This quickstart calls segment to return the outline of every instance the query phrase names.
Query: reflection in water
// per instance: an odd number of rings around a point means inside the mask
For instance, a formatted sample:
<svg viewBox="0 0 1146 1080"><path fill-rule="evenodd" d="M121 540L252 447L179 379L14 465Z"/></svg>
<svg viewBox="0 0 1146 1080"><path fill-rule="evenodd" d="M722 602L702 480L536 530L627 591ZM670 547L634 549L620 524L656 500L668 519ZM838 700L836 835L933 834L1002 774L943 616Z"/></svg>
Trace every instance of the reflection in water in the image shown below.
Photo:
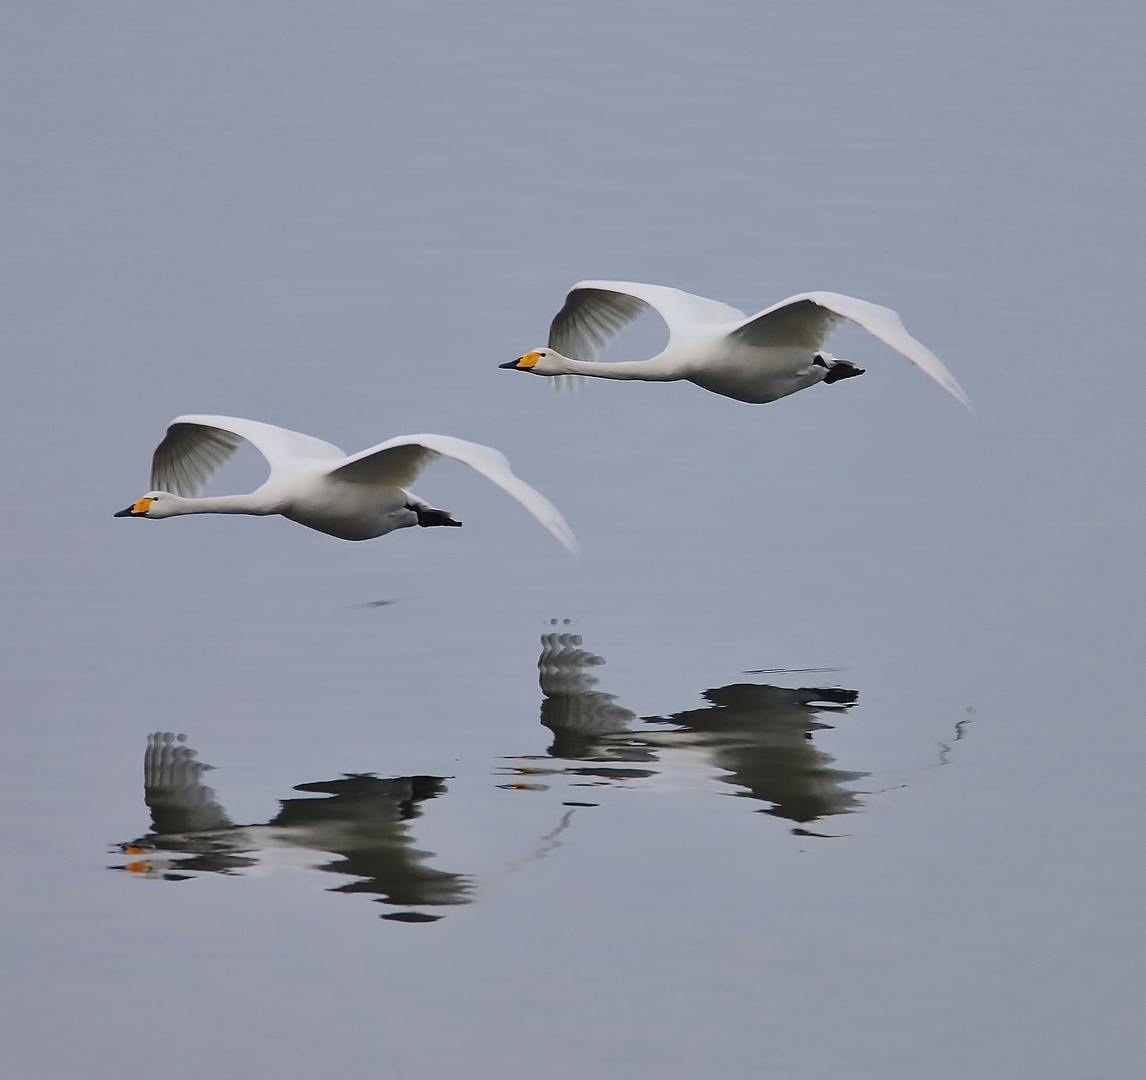
<svg viewBox="0 0 1146 1080"><path fill-rule="evenodd" d="M974 721L974 709L970 706L967 710L967 716L955 724L953 736L950 740L940 742L937 766L950 764L951 756L955 744L965 739L967 727Z"/></svg>
<svg viewBox="0 0 1146 1080"><path fill-rule="evenodd" d="M470 902L470 881L462 875L440 871L424 864L431 854L414 849L407 823L421 814L420 804L446 791L443 778L428 776L382 778L369 774L348 774L341 779L299 784L296 791L320 793L329 797L282 799L278 815L262 825L235 826L201 777L212 767L201 762L182 736L160 731L149 736L144 761L144 798L152 816L152 832L120 847L134 859L118 869L167 880L183 880L195 873L234 874L266 861L272 849L294 849L338 855L337 860L307 866L356 879L329 891L374 894L380 903L399 905L456 905ZM436 917L421 913L398 913L382 917L423 922Z"/></svg>
<svg viewBox="0 0 1146 1080"><path fill-rule="evenodd" d="M541 722L555 734L550 757L591 763L557 770L532 767L515 768L517 775L560 774L594 778L597 783L629 782L657 776L677 752L689 754L720 770L719 780L738 789L736 795L769 803L761 812L800 823L852 812L860 806L857 795L843 786L869 774L832 768L833 758L813 745L813 732L832 726L818 719L823 713L844 713L857 701L857 691L822 687L783 688L774 685L741 683L704 691L705 707L638 721L635 713L616 704L615 696L596 689L599 679L590 671L605 661L582 647L582 636L568 633L543 634L539 669L542 692Z"/></svg>
<svg viewBox="0 0 1146 1080"><path fill-rule="evenodd" d="M586 669L605 664L604 659L583 649L581 635L565 633L542 635L542 649L538 664L540 685L544 696L541 707L541 723L554 732L555 740L549 751L552 756L569 759L602 760L623 756L627 760L654 760L651 754L641 755L638 743L625 739L637 714L615 704L615 696L594 689L600 681Z"/></svg>
<svg viewBox="0 0 1146 1080"><path fill-rule="evenodd" d="M813 746L812 732L832 726L816 720L818 712L845 712L859 696L856 691L828 688L788 689L770 685L735 684L703 692L708 707L674 714L665 719L708 748L713 763L730 774L724 781L747 789L740 795L773 803L764 813L804 823L823 817L852 812L859 805L856 795L841 786L869 774L831 769L834 758Z"/></svg>

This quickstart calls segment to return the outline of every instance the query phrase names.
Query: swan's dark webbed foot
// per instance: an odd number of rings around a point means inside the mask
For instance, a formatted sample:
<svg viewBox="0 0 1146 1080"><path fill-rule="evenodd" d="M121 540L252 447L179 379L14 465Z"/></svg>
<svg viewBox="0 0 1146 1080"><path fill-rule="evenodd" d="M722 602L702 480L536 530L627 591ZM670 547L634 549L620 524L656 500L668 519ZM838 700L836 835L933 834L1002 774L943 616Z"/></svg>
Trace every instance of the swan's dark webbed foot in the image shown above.
<svg viewBox="0 0 1146 1080"><path fill-rule="evenodd" d="M845 379L858 376L864 374L866 369L861 369L847 362L838 362L829 369L828 373L823 381L829 384Z"/></svg>
<svg viewBox="0 0 1146 1080"><path fill-rule="evenodd" d="M417 514L417 524L421 527L431 527L438 526L461 527L463 523L453 518L447 511L426 507L410 507Z"/></svg>
<svg viewBox="0 0 1146 1080"><path fill-rule="evenodd" d="M827 373L822 381L828 384L864 374L866 369L861 369L849 361L845 360L834 360L830 366L818 353L813 360L813 364L827 368Z"/></svg>

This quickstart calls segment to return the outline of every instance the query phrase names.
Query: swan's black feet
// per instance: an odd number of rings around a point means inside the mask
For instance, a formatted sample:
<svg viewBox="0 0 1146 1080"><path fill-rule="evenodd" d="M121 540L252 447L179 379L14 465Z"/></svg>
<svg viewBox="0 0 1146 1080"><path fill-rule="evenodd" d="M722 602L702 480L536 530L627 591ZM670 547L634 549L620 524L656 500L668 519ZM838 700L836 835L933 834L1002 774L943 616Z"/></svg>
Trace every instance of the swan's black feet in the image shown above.
<svg viewBox="0 0 1146 1080"><path fill-rule="evenodd" d="M447 511L430 508L412 507L417 516L417 522L420 527L429 527L440 526L461 527L462 522L454 519Z"/></svg>
<svg viewBox="0 0 1146 1080"><path fill-rule="evenodd" d="M837 361L827 369L829 370L822 382L829 384L845 379L865 374L865 369L861 369L847 361Z"/></svg>
<svg viewBox="0 0 1146 1080"><path fill-rule="evenodd" d="M797 692L803 695L807 695L807 703L818 702L828 702L839 705L847 706L854 705L858 699L858 691L840 688L802 688Z"/></svg>

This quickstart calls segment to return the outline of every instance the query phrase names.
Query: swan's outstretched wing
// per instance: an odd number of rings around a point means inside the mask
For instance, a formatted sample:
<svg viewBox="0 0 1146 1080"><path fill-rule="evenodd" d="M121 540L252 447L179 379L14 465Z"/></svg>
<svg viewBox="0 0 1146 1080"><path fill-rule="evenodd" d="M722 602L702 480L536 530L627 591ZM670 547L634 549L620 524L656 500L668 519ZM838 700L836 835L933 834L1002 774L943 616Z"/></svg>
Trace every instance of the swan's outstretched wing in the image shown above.
<svg viewBox="0 0 1146 1080"><path fill-rule="evenodd" d="M538 664L540 686L544 695L541 722L559 736L585 737L625 732L636 717L635 713L616 704L616 696L595 689L599 680L585 669L605 664L604 659L583 648L581 634L544 634L542 638L542 649Z"/></svg>
<svg viewBox="0 0 1146 1080"><path fill-rule="evenodd" d="M165 732L155 732L148 736L144 762L144 796L152 815L154 834L165 835L219 830L232 827L232 823L211 788L202 783L202 774L213 767L197 761L197 753L186 744L186 736Z"/></svg>
<svg viewBox="0 0 1146 1080"><path fill-rule="evenodd" d="M346 457L341 449L321 440L269 424L235 417L207 415L183 415L171 422L166 435L154 453L151 472L151 488L186 497L194 497L210 477L235 451L244 439L250 442L264 455L272 469L285 462L301 459L337 460Z"/></svg>
<svg viewBox="0 0 1146 1080"><path fill-rule="evenodd" d="M759 346L794 345L816 350L823 345L837 317L849 319L904 355L971 410L969 399L944 364L926 347L907 332L898 314L893 310L852 297L830 292L810 292L790 297L753 316L729 335L735 339Z"/></svg>
<svg viewBox="0 0 1146 1080"><path fill-rule="evenodd" d="M538 663L540 689L547 697L591 692L599 682L598 678L587 671L589 667L604 666L606 660L582 647L583 638L580 634L550 633L541 635L542 648Z"/></svg>
<svg viewBox="0 0 1146 1080"><path fill-rule="evenodd" d="M602 348L625 326L650 306L660 314L669 328L670 336L688 327L738 323L746 317L743 312L722 303L672 288L641 283L600 281L584 281L576 284L568 294L564 305L551 324L548 345L563 355L575 359L595 361L597 351Z"/></svg>
<svg viewBox="0 0 1146 1080"><path fill-rule="evenodd" d="M392 485L407 489L426 466L439 455L450 457L467 464L514 497L542 523L575 557L579 557L579 550L572 532L560 513L547 499L516 476L504 455L489 447L448 436L433 434L419 434L396 437L352 456L342 465L332 471L332 475L357 483Z"/></svg>

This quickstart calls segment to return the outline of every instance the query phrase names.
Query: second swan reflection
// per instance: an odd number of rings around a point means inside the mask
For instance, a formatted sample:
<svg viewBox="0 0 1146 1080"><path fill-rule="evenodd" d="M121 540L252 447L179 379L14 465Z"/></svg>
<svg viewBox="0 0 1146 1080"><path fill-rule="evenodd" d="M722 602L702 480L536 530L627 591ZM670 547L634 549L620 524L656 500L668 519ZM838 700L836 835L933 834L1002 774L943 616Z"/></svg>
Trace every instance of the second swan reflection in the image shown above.
<svg viewBox="0 0 1146 1080"><path fill-rule="evenodd" d="M857 691L830 687L785 688L766 684L738 683L704 691L705 706L660 717L637 718L635 713L617 704L615 696L598 690L598 678L590 671L606 661L582 647L582 635L567 633L544 633L538 667L542 692L541 723L555 734L548 757L585 763L560 769L535 765L514 765L510 771L522 779L505 787L529 789L543 786L535 780L560 774L588 786L640 783L661 775L671 765L698 762L716 771L718 780L738 790L728 793L769 804L758 812L796 822L796 833L813 836L802 826L822 818L854 812L860 806L858 795L843 786L870 774L833 768L834 759L814 745L813 733L832 726L819 718L822 713L845 714L857 700Z"/></svg>

